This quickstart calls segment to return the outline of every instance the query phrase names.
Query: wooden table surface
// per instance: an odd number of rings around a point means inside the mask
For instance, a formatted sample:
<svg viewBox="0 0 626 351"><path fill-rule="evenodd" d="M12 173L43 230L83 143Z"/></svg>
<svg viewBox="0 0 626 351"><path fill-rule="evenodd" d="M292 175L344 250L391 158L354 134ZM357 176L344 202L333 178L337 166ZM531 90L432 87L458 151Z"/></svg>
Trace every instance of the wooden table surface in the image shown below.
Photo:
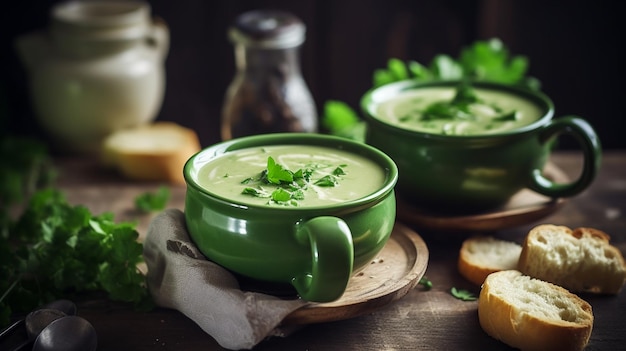
<svg viewBox="0 0 626 351"><path fill-rule="evenodd" d="M413 226L412 229L422 237L428 246L430 258L426 274L434 286L428 292L419 285L401 299L367 314L347 320L307 325L286 337L275 337L259 343L254 350L461 350L509 350L506 345L489 337L479 326L477 314L477 301L466 302L453 298L449 292L451 287L463 288L478 293L479 289L462 278L456 270L456 260L461 241L470 234L461 232L449 233L428 233ZM159 308L148 313L139 313L126 306L105 301L79 303L79 313L95 326L99 339L99 350L222 350L219 344L192 321L177 311ZM564 206L555 213L536 222L490 234L506 239L520 242L529 229L538 224L549 223L564 225L571 227L588 226L600 229L611 235L613 243L626 255L626 151L606 151L603 157L601 171L591 187L583 193L566 201ZM142 192L156 190L159 184L130 182L108 172L104 172L91 161L76 159L60 159L58 163L61 170L60 185L71 203L87 205L94 213L113 211L118 220L138 220L139 234L144 235L151 219L150 215L139 216L133 210L135 197ZM626 288L618 296L580 295L593 306L595 322L588 350L626 350ZM552 162L570 177L576 177L580 168L581 156L573 152L558 152L552 156ZM185 187L172 187L172 196L169 206L183 209Z"/></svg>

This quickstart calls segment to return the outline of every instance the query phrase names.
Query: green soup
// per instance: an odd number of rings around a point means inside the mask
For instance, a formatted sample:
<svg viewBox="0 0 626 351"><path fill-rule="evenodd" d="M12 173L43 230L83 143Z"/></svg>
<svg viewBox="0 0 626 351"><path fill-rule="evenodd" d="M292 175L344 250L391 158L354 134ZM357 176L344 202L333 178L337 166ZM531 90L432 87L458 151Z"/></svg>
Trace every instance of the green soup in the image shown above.
<svg viewBox="0 0 626 351"><path fill-rule="evenodd" d="M379 190L386 180L386 172L375 162L362 156L342 150L324 147L300 145L276 145L272 146L248 148L229 152L209 162L200 169L197 176L197 183L210 192L224 198L240 203L254 205L274 205L294 207L305 207L326 206L362 198Z"/></svg>
<svg viewBox="0 0 626 351"><path fill-rule="evenodd" d="M531 100L523 97L498 90L479 88L473 88L477 101L450 106L449 102L454 99L457 91L454 87L434 87L405 91L391 99L380 104L376 113L379 119L393 125L409 130L435 134L454 135L477 135L494 134L516 129L534 122L541 118L545 112Z"/></svg>

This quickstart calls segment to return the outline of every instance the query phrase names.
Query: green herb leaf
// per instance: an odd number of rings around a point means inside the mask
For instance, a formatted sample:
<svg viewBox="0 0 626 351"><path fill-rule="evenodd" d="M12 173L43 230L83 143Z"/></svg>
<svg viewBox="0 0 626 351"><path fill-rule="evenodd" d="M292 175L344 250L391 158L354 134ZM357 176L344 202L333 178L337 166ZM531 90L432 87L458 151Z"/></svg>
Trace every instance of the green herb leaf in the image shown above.
<svg viewBox="0 0 626 351"><path fill-rule="evenodd" d="M290 192L282 188L278 188L272 192L271 197L272 200L278 202L283 202L291 200L292 196Z"/></svg>
<svg viewBox="0 0 626 351"><path fill-rule="evenodd" d="M450 293L456 298L465 301L473 301L477 299L477 297L472 293L466 290L460 289L458 289L454 287L452 287Z"/></svg>
<svg viewBox="0 0 626 351"><path fill-rule="evenodd" d="M314 170L310 168L306 168L302 170L302 175L303 179L307 181L307 182L310 181L311 177L314 172Z"/></svg>
<svg viewBox="0 0 626 351"><path fill-rule="evenodd" d="M458 80L464 77L463 67L451 57L447 55L440 54L440 55L435 56L433 60L430 65L430 68L432 72L432 76L438 79L443 80Z"/></svg>
<svg viewBox="0 0 626 351"><path fill-rule="evenodd" d="M432 289L433 284L432 283L427 277L423 276L419 281L418 284L423 286L425 290L429 290Z"/></svg>
<svg viewBox="0 0 626 351"><path fill-rule="evenodd" d="M160 186L156 192L146 192L139 195L135 198L135 205L138 210L142 212L153 212L163 210L166 206L170 198L170 189L166 186Z"/></svg>
<svg viewBox="0 0 626 351"><path fill-rule="evenodd" d="M471 120L475 118L470 111L470 105L480 101L471 85L466 82L463 82L457 86L455 95L451 101L440 101L430 104L423 112L422 120L426 121L433 120L460 120Z"/></svg>
<svg viewBox="0 0 626 351"><path fill-rule="evenodd" d="M346 174L342 167L338 167L333 170L332 174L336 176L344 175Z"/></svg>
<svg viewBox="0 0 626 351"><path fill-rule="evenodd" d="M333 187L337 185L338 183L335 177L330 175L327 175L317 180L314 184L323 187Z"/></svg>
<svg viewBox="0 0 626 351"><path fill-rule="evenodd" d="M291 198L295 200L304 200L305 196L304 197L304 193L302 189L297 189L291 193Z"/></svg>
<svg viewBox="0 0 626 351"><path fill-rule="evenodd" d="M432 73L423 65L416 61L411 60L407 64L409 72L412 74L414 79L423 80L430 80L432 77Z"/></svg>
<svg viewBox="0 0 626 351"><path fill-rule="evenodd" d="M429 105L423 112L421 120L425 121L438 120L470 119L472 118L472 115L459 108L458 106L453 105L448 102L436 102Z"/></svg>
<svg viewBox="0 0 626 351"><path fill-rule="evenodd" d="M501 115L492 119L494 121L502 121L500 122L509 121L514 121L518 119L519 118L519 114L517 110L513 110L513 111Z"/></svg>
<svg viewBox="0 0 626 351"><path fill-rule="evenodd" d="M293 182L293 173L285 168L281 165L276 163L274 159L270 155L267 162L267 172L266 176L269 183L276 184L281 184L281 182Z"/></svg>
<svg viewBox="0 0 626 351"><path fill-rule="evenodd" d="M495 38L487 41L477 41L471 46L462 50L459 61L465 72L465 76L478 80L482 80L498 82L508 84L516 84L522 82L528 67L528 61L526 57L522 56L515 56L511 57L508 50L499 39Z"/></svg>
<svg viewBox="0 0 626 351"><path fill-rule="evenodd" d="M329 100L324 105L324 113L321 119L322 124L331 134L341 136L346 138L360 141L364 141L365 131L365 122L362 121L356 111L347 104L343 102L335 100Z"/></svg>
<svg viewBox="0 0 626 351"><path fill-rule="evenodd" d="M337 131L354 126L355 124L359 122L359 118L356 112L347 104L343 102L335 100L328 100L324 106L324 117L322 122L324 127L332 131Z"/></svg>
<svg viewBox="0 0 626 351"><path fill-rule="evenodd" d="M409 78L409 71L406 65L402 60L396 58L392 58L388 60L387 69L379 69L374 71L373 78L373 86L376 87L384 85L393 82Z"/></svg>
<svg viewBox="0 0 626 351"><path fill-rule="evenodd" d="M270 196L271 195L262 189L258 189L250 187L247 187L243 189L242 194L247 195L249 195L262 198L269 198Z"/></svg>
<svg viewBox="0 0 626 351"><path fill-rule="evenodd" d="M467 106L474 103L477 103L479 100L474 90L470 84L466 82L463 82L457 86L456 90L455 95L451 101L451 104L458 106Z"/></svg>

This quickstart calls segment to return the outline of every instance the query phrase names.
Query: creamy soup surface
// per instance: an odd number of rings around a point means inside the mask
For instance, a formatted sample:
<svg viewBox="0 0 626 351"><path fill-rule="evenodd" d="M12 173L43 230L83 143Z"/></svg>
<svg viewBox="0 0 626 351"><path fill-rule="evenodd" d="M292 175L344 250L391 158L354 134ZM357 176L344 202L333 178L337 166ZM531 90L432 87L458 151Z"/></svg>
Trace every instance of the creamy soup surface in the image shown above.
<svg viewBox="0 0 626 351"><path fill-rule="evenodd" d="M405 129L435 134L454 135L475 135L494 134L519 128L532 123L541 118L545 113L539 106L530 100L520 96L496 90L476 88L472 88L480 101L469 105L465 111L461 111L453 118L446 118L426 113L427 109L436 103L449 102L454 98L456 91L455 87L435 87L406 91L391 99L380 104L377 111L378 119Z"/></svg>
<svg viewBox="0 0 626 351"><path fill-rule="evenodd" d="M295 145L276 145L265 147L256 147L232 151L212 160L200 168L197 177L198 184L212 193L239 203L254 205L278 205L294 207L309 207L330 205L362 198L379 190L386 181L386 171L373 161L362 156L341 150L326 147ZM282 180L280 184L268 183L267 176L271 168L275 169L280 167L295 175L292 182ZM273 160L272 167L268 166L270 156ZM266 172L265 179L262 172ZM274 197L275 192L280 193Z"/></svg>

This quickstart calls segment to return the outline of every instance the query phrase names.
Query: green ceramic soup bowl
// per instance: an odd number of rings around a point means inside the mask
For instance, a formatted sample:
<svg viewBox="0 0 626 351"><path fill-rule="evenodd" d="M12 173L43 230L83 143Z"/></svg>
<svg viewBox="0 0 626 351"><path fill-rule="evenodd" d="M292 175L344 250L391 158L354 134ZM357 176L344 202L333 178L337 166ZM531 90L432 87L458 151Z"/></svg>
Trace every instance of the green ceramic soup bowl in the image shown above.
<svg viewBox="0 0 626 351"><path fill-rule="evenodd" d="M554 105L550 98L540 92L513 86L491 83L472 83L469 87L458 82L439 82L421 83L414 81L400 81L369 90L363 97L361 103L367 125L366 143L383 151L395 161L399 169L398 196L419 208L438 213L474 213L493 210L505 204L516 193L524 187L551 198L574 196L586 189L594 179L600 166L601 154L600 142L592 126L580 116L568 116L554 118ZM584 159L580 176L567 184L554 182L542 172L556 141L561 134L571 135L580 145Z"/></svg>
<svg viewBox="0 0 626 351"><path fill-rule="evenodd" d="M387 242L394 225L396 213L396 202L394 190L398 175L397 167L392 159L374 147L342 138L319 134L295 133L283 133L244 137L219 143L204 149L190 158L183 169L187 187L185 205L185 219L191 238L209 259L242 277L270 284L284 284L293 288L302 299L315 302L329 302L341 297L352 275L371 261Z"/></svg>

